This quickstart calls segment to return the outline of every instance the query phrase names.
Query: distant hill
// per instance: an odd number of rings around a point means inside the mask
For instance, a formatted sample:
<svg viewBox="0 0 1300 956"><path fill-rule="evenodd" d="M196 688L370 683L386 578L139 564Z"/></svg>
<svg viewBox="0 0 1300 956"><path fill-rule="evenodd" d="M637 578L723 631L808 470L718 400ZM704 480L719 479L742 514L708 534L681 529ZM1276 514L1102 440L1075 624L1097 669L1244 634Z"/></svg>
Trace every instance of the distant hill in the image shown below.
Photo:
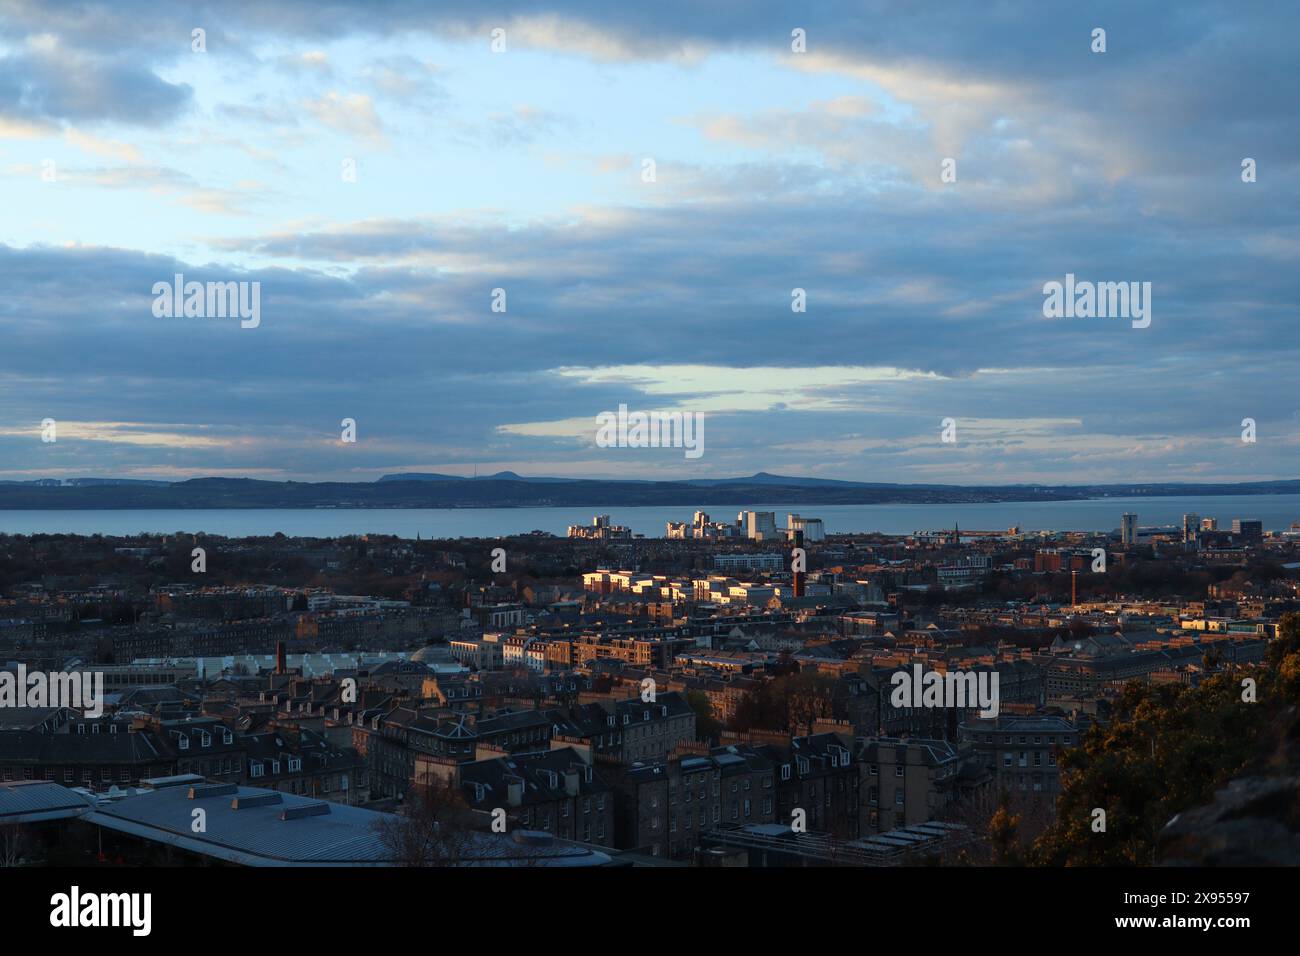
<svg viewBox="0 0 1300 956"><path fill-rule="evenodd" d="M523 477L511 471L503 471L490 475L467 478L436 473L399 473L384 475L376 482L437 481L458 481L505 480L538 483L564 482L574 480L570 479L549 477Z"/></svg>
<svg viewBox="0 0 1300 956"><path fill-rule="evenodd" d="M60 487L32 482L0 484L0 509L23 510L64 509L115 509L406 508L691 506L710 507L764 504L803 505L1041 501L1113 497L1154 497L1180 495L1300 494L1300 480L1228 484L1189 484L1169 483L1081 486L1016 485L988 486L873 484L834 480L785 477L762 473L746 478L671 481L548 478L530 479L509 472L472 478L420 473L392 475L367 483L270 481L226 478L202 478L173 483L107 479L84 479Z"/></svg>

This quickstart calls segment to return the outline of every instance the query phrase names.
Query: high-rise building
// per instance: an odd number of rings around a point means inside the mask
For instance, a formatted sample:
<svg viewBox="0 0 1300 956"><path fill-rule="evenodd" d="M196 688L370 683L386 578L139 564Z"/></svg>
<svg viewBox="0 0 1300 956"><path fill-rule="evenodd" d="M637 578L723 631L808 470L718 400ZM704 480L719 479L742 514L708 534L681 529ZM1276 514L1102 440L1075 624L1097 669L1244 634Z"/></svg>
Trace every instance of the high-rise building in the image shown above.
<svg viewBox="0 0 1300 956"><path fill-rule="evenodd" d="M824 524L821 518L806 518L796 514L788 514L787 523L787 537L793 540L796 532L801 532L804 541L811 542L823 541L825 537Z"/></svg>
<svg viewBox="0 0 1300 956"><path fill-rule="evenodd" d="M1195 514L1184 514L1183 518L1182 535L1183 542L1186 543L1195 541L1201 520L1199 516Z"/></svg>
<svg viewBox="0 0 1300 956"><path fill-rule="evenodd" d="M1133 546L1137 544L1138 528L1137 522L1138 518L1137 514L1127 512L1122 515L1121 524L1121 542L1123 546Z"/></svg>
<svg viewBox="0 0 1300 956"><path fill-rule="evenodd" d="M775 538L777 533L774 512L763 512L741 511L738 517L738 522L745 537L756 540L771 540Z"/></svg>
<svg viewBox="0 0 1300 956"><path fill-rule="evenodd" d="M1262 521L1255 519L1238 519L1233 519L1232 532L1234 536L1249 540L1260 540L1263 534Z"/></svg>
<svg viewBox="0 0 1300 956"><path fill-rule="evenodd" d="M1204 531L1213 532L1218 530L1217 518L1207 517L1201 519L1200 526L1201 530Z"/></svg>

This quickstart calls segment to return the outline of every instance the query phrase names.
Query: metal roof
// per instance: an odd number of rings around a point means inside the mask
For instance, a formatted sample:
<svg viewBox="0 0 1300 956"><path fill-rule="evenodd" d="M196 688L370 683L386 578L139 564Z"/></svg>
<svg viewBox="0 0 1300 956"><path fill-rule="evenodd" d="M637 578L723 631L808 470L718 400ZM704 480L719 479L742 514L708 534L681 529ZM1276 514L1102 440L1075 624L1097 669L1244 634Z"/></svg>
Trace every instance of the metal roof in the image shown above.
<svg viewBox="0 0 1300 956"><path fill-rule="evenodd" d="M90 802L79 794L56 783L44 781L23 781L0 784L0 823L20 823L59 819L80 815L88 809Z"/></svg>
<svg viewBox="0 0 1300 956"><path fill-rule="evenodd" d="M392 851L385 845L377 824L393 815L259 788L222 786L168 786L162 789L137 793L115 801L100 802L84 819L103 827L238 864L257 866L393 866ZM476 832L467 835L468 846L458 865L479 866L589 866L610 863L608 855L578 847L561 845L523 846L510 837ZM193 811L200 807L206 812L204 833L193 832Z"/></svg>

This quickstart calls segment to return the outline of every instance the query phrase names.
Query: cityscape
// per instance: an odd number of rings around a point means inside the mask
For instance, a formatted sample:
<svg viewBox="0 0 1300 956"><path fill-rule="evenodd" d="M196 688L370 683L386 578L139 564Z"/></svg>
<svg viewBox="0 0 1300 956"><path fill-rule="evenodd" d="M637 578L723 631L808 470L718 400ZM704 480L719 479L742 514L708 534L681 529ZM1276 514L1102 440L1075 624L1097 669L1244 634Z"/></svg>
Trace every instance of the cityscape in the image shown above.
<svg viewBox="0 0 1300 956"><path fill-rule="evenodd" d="M1002 926L1049 941L1174 929L1229 937L1291 925L1278 873L1300 865L1300 676L1299 127L1295 113L1300 6L1262 2L831 0L819 4L510 0L0 0L0 911L16 931L189 942L212 922L226 944L375 945L380 933L499 913L577 916L579 940L642 940L642 898L670 901L652 928L688 933L705 920L742 946L780 918L884 912L882 947L911 946L927 928L974 920L973 944Z"/></svg>
<svg viewBox="0 0 1300 956"><path fill-rule="evenodd" d="M1224 786L1268 788L1267 756L1286 744L1300 650L1300 522L1267 531L1257 519L1184 516L1181 527L1147 527L1126 511L1112 533L965 529L828 535L817 516L742 510L733 522L699 511L647 538L601 513L561 537L539 532L501 539L211 537L199 534L0 537L0 836L7 863L67 865L493 865L741 867L799 866L1264 864L1293 863L1290 845L1266 839L1276 809L1224 793ZM1223 718L1184 740L1185 714L1205 710ZM1117 781L1108 768L1117 758L1131 765ZM433 843L416 838L420 825L441 834ZM184 826L201 809L205 827Z"/></svg>

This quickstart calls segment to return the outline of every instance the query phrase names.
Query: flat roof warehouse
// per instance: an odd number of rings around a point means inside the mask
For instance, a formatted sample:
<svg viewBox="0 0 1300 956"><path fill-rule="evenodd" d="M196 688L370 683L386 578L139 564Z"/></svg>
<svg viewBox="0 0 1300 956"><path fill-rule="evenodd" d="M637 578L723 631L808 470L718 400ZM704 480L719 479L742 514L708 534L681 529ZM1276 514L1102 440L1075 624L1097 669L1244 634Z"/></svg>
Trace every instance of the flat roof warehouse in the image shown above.
<svg viewBox="0 0 1300 956"><path fill-rule="evenodd" d="M123 796L92 795L49 782L19 782L0 785L0 824L77 819L108 830L232 864L250 866L396 866L391 850L383 844L377 824L393 815L264 789L228 784L209 784L196 774L143 780L144 786ZM563 843L520 843L509 836L472 832L462 866L599 866L612 862L606 854ZM204 832L193 832L194 809L204 810Z"/></svg>

